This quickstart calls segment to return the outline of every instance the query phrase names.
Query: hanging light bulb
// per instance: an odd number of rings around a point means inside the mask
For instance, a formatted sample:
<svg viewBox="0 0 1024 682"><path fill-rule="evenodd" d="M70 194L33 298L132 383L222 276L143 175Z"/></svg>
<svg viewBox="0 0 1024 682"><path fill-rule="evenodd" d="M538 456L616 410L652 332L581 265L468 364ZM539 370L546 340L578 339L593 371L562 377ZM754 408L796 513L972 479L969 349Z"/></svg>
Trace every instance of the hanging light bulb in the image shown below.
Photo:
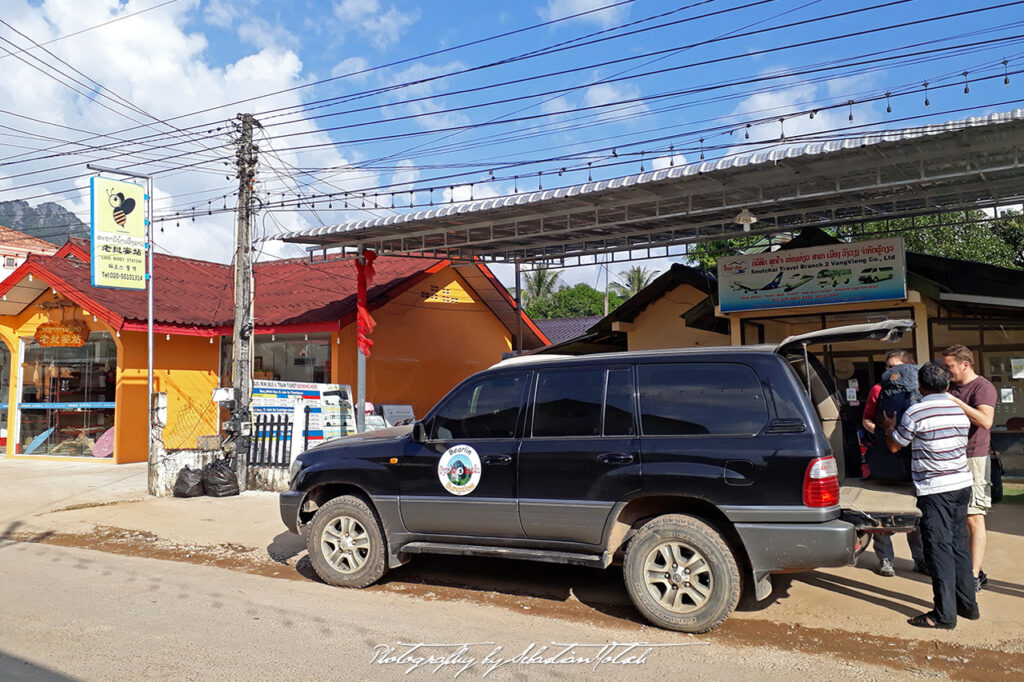
<svg viewBox="0 0 1024 682"><path fill-rule="evenodd" d="M854 103L854 101L852 100L848 100L849 112L848 120L851 124L854 120L854 119L852 111L852 107Z"/></svg>
<svg viewBox="0 0 1024 682"><path fill-rule="evenodd" d="M747 123L746 126L745 135L745 139L749 139L750 138L749 131L750 127L751 129L751 124Z"/></svg>
<svg viewBox="0 0 1024 682"><path fill-rule="evenodd" d="M964 71L962 74L965 80L965 84L964 91L965 94L969 94L968 72Z"/></svg>
<svg viewBox="0 0 1024 682"><path fill-rule="evenodd" d="M931 105L928 97L928 88L929 84L926 80L923 84L925 96L924 104L927 108Z"/></svg>
<svg viewBox="0 0 1024 682"><path fill-rule="evenodd" d="M1004 59L1002 63L1004 67L1004 86L1009 86L1010 82L1007 69L1008 65L1008 60Z"/></svg>
<svg viewBox="0 0 1024 682"><path fill-rule="evenodd" d="M758 222L758 218L747 208L743 208L739 214L734 218L734 222L743 226L743 231L749 232L752 224Z"/></svg>
<svg viewBox="0 0 1024 682"><path fill-rule="evenodd" d="M890 100L891 93L886 91L885 95L887 104L886 113L890 113L892 112Z"/></svg>

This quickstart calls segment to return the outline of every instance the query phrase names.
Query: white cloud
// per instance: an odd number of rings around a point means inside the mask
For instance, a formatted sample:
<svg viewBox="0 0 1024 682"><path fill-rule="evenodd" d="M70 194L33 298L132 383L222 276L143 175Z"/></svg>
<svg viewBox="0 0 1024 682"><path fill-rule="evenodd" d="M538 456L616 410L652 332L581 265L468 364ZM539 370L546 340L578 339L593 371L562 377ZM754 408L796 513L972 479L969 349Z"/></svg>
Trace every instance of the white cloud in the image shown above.
<svg viewBox="0 0 1024 682"><path fill-rule="evenodd" d="M621 119L627 123L634 117L649 112L649 107L642 101L634 102L618 105L614 103L638 99L643 96L639 87L631 83L600 83L587 87L583 97L583 104L588 107L598 106L603 108L590 112L602 120Z"/></svg>
<svg viewBox="0 0 1024 682"><path fill-rule="evenodd" d="M561 114L571 111L573 108L566 98L561 96L559 96L552 99L548 99L541 103L541 110L543 113L552 115Z"/></svg>
<svg viewBox="0 0 1024 682"><path fill-rule="evenodd" d="M415 83L395 91L390 95L394 101L407 102L402 108L403 112L418 115L416 123L429 130L434 130L465 125L469 124L469 119L461 113L441 113L446 107L444 100L433 98L434 94L442 90L446 79L435 77L465 68L462 63L456 62L433 66L418 61L403 70L394 73L386 82L390 85L405 83ZM414 99L420 101L407 101Z"/></svg>
<svg viewBox="0 0 1024 682"><path fill-rule="evenodd" d="M230 28L238 17L240 13L238 8L233 4L226 0L209 0L204 9L204 17L207 23L222 28Z"/></svg>
<svg viewBox="0 0 1024 682"><path fill-rule="evenodd" d="M538 14L546 21L551 21L586 12L611 4L608 0L548 0L547 4L538 10ZM574 20L597 24L606 28L623 21L628 13L628 5L620 5L579 17Z"/></svg>
<svg viewBox="0 0 1024 682"><path fill-rule="evenodd" d="M338 19L344 22L354 22L361 21L375 14L379 11L379 4L378 0L342 0L342 2L337 3L334 8L334 12Z"/></svg>
<svg viewBox="0 0 1024 682"><path fill-rule="evenodd" d="M833 129L839 129L848 124L847 113L837 109L819 110L812 120L808 114L788 117L784 114L810 109L821 96L817 85L807 84L755 94L741 101L732 114L741 125L737 126L737 133L733 135L735 145L728 153L752 153L755 148L752 143L778 141L783 145L788 143L781 140L782 132L789 139L802 135ZM767 122L752 125L748 130L744 122L767 118ZM745 132L742 137L738 132L741 128ZM870 111L863 112L870 116ZM779 118L785 119L781 124Z"/></svg>
<svg viewBox="0 0 1024 682"><path fill-rule="evenodd" d="M228 103L273 92L283 93L246 105L229 104L220 109L174 121L179 129L203 123L205 161L199 165L175 170L175 164L195 162L196 155L154 164L153 158L202 149L170 139L171 129L133 112L130 116L149 125L121 136L126 138L158 133L167 137L155 148L142 153L145 159L129 154L131 148L119 143L102 153L11 166L0 171L0 189L25 185L25 178L10 178L11 174L45 169L35 180L86 173L85 162L124 166L136 165L142 172L155 172L155 216L172 218L155 224L157 249L178 255L226 262L230 259L234 225L232 213L175 218L175 213L234 205L237 182L230 164L234 162L232 123L238 111L296 106L302 103L302 92L284 92L304 81L302 61L280 35L221 68L208 63L206 37L191 29L199 0L184 0L132 17L130 29L122 22L49 45L57 55L155 117L163 120L208 108L211 103ZM139 125L58 84L13 58L2 61L4 78L0 79L0 101L16 103L16 110L54 123L90 131L120 130ZM341 151L313 122L301 121L268 129L271 133L304 132L299 144L324 144L315 150L273 153L273 149L296 144L292 140L270 144L257 133L260 151L256 190L262 199L280 200L282 189L291 188L274 171L287 175L293 167L339 168L329 180L337 190L352 191L380 184L376 175L350 167L359 160L352 150ZM84 3L73 0L8 0L4 7L4 19L40 43L136 10L133 3L105 0ZM88 177L74 180L0 192L0 200L27 199L32 205L55 200L89 222ZM292 230L321 224L317 216L306 211L274 215ZM85 137L42 123L26 122L26 132L68 139ZM331 213L320 213L325 222L335 221ZM271 220L264 228L273 232L278 229ZM77 164L61 170L54 165ZM110 138L92 143L110 144ZM53 192L61 194L31 198ZM280 247L292 253L295 247Z"/></svg>
<svg viewBox="0 0 1024 682"><path fill-rule="evenodd" d="M398 169L393 174L391 178L391 185L398 189L407 191L420 178L420 172L413 161L409 159L404 159L398 163Z"/></svg>
<svg viewBox="0 0 1024 682"><path fill-rule="evenodd" d="M370 66L368 60L359 56L353 56L345 59L335 65L331 71L331 76L336 78L340 76L347 76L347 80L351 82L362 82L366 80L370 74L358 72L367 70Z"/></svg>
<svg viewBox="0 0 1024 682"><path fill-rule="evenodd" d="M243 43L252 45L258 48L263 49L284 46L294 49L298 48L300 44L299 40L282 26L273 24L262 18L257 17L243 23L238 27L238 36Z"/></svg>
<svg viewBox="0 0 1024 682"><path fill-rule="evenodd" d="M365 35L378 49L382 50L397 42L401 37L420 17L419 9L406 13L392 6L382 11L379 0L343 0L334 5L334 14L341 23L340 30L344 32L358 31Z"/></svg>
<svg viewBox="0 0 1024 682"><path fill-rule="evenodd" d="M660 170L665 168L682 166L686 165L687 161L685 156L680 154L673 154L675 155L657 157L652 160L652 166L654 170Z"/></svg>
<svg viewBox="0 0 1024 682"><path fill-rule="evenodd" d="M446 203L453 203L457 204L472 201L477 201L500 196L499 192L488 183L479 183L475 184L463 184L452 187L446 188L443 193L443 201Z"/></svg>

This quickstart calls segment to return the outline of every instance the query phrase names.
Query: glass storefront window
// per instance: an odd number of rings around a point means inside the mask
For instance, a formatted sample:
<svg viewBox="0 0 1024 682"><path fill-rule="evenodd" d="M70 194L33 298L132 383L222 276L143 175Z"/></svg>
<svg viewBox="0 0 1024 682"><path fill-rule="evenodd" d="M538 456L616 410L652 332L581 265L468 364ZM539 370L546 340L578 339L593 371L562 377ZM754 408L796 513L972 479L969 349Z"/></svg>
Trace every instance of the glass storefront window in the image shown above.
<svg viewBox="0 0 1024 682"><path fill-rule="evenodd" d="M301 382L329 383L331 374L331 335L328 331L321 333L261 335L255 337L253 357L253 378Z"/></svg>
<svg viewBox="0 0 1024 682"><path fill-rule="evenodd" d="M331 371L331 332L263 335L254 336L252 378L257 379L317 383L330 383ZM232 386L232 337L221 337L221 386Z"/></svg>
<svg viewBox="0 0 1024 682"><path fill-rule="evenodd" d="M23 454L85 456L112 456L117 360L116 347L108 332L93 332L83 347L42 347L33 339L23 339L19 415L18 451ZM99 449L95 445L102 439Z"/></svg>

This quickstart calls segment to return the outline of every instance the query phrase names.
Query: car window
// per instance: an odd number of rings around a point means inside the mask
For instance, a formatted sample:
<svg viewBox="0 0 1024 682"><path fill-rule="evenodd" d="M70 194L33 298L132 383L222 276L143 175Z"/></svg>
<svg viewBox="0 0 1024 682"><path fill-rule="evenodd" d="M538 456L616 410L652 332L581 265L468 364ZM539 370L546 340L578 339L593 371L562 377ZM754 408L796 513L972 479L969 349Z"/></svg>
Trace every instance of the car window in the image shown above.
<svg viewBox="0 0 1024 682"><path fill-rule="evenodd" d="M526 375L503 375L484 379L465 386L447 400L434 417L431 437L444 440L456 440L486 438L510 438L515 436L515 429L526 381Z"/></svg>
<svg viewBox="0 0 1024 682"><path fill-rule="evenodd" d="M534 437L584 436L600 436L601 425L602 399L604 388L605 370L601 368L578 370L552 370L539 373L535 401L532 433Z"/></svg>
<svg viewBox="0 0 1024 682"><path fill-rule="evenodd" d="M631 369L614 369L608 371L604 425L604 435L608 436L621 435L635 435L636 431L634 415L633 374Z"/></svg>
<svg viewBox="0 0 1024 682"><path fill-rule="evenodd" d="M754 434L760 431L768 417L765 399L756 374L748 366L731 363L679 363L675 364L646 364L638 366L642 433L646 435L701 435L718 434L729 435Z"/></svg>

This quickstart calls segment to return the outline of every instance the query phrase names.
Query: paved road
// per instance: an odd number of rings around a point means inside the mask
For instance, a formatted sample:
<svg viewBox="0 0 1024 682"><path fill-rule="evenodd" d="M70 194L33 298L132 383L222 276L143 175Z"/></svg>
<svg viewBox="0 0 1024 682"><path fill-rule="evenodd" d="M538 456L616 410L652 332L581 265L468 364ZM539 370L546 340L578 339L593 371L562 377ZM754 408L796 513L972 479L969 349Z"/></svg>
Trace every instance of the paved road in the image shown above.
<svg viewBox="0 0 1024 682"><path fill-rule="evenodd" d="M531 648L543 661L566 648L552 644L651 643L651 647L605 649L604 655L619 660L598 665L568 662L572 656L595 658L601 647L577 646L562 654L562 664L514 661L496 667L485 679L640 679L693 680L892 679L893 671L880 666L767 647L731 647L715 642L713 637L692 637L645 627L624 629L571 622L465 601L436 601L427 593L418 598L381 591L340 590L310 581L283 580L170 561L121 556L83 549L6 541L0 543L0 679L169 680L412 679L456 679L482 679L491 667ZM458 664L414 666L427 655L462 659ZM447 645L407 653L413 643ZM460 653L460 643L474 644Z"/></svg>

